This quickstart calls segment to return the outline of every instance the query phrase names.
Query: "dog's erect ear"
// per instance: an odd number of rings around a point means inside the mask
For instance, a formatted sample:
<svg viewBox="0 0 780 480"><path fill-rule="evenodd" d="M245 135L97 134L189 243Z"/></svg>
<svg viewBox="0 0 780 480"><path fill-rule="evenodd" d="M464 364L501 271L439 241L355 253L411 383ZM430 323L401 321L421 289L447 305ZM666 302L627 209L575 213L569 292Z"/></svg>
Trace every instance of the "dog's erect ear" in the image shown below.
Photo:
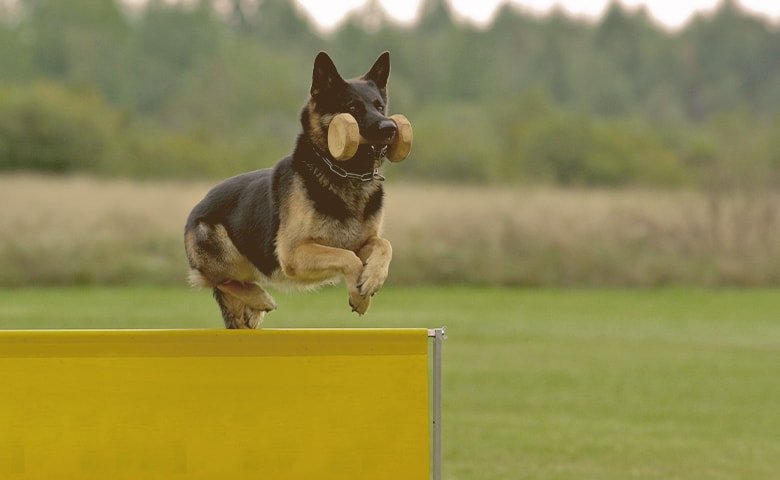
<svg viewBox="0 0 780 480"><path fill-rule="evenodd" d="M381 91L387 88L386 87L390 71L390 65L389 52L385 51L380 55L371 68L362 78L364 79L373 81Z"/></svg>
<svg viewBox="0 0 780 480"><path fill-rule="evenodd" d="M317 54L314 62L313 73L313 77L311 89L311 95L315 96L320 93L330 90L337 86L346 83L338 72L335 65L327 53L322 51Z"/></svg>

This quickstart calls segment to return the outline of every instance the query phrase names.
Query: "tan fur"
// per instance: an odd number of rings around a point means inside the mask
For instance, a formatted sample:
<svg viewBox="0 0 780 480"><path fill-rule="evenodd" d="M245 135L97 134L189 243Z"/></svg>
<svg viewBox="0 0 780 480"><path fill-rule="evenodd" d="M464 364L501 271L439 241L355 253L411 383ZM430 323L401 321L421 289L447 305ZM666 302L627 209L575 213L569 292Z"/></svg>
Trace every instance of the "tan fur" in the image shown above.
<svg viewBox="0 0 780 480"><path fill-rule="evenodd" d="M280 262L284 263L284 256L301 243L314 242L329 246L350 250L356 252L372 237L378 235L382 222L382 215L377 215L368 221L363 220L360 214L342 221L317 213L307 194L301 180L296 177L293 181L290 189L280 207L280 225L277 237L277 252ZM336 192L346 203L348 208L361 212L373 190L361 190L357 192Z"/></svg>
<svg viewBox="0 0 780 480"><path fill-rule="evenodd" d="M374 236L369 239L357 253L365 266L358 282L361 296L366 297L371 297L383 286L384 282L388 275L389 265L392 258L392 247L389 241L378 236Z"/></svg>
<svg viewBox="0 0 780 480"><path fill-rule="evenodd" d="M264 316L266 312L262 310L255 309L243 302L241 298L230 294L220 295L218 300L222 309L230 312L225 318L226 327L232 329L255 329L261 327Z"/></svg>
<svg viewBox="0 0 780 480"><path fill-rule="evenodd" d="M308 105L309 113L308 117L311 133L310 137L315 145L323 151L328 151L327 138L327 128L333 116L329 114L319 114L316 109L316 102L311 98Z"/></svg>
<svg viewBox="0 0 780 480"><path fill-rule="evenodd" d="M201 222L194 230L185 233L185 249L191 267L190 278L196 286L213 287L227 280L233 280L241 282L255 282L262 276L252 263L242 254L238 250L230 239L224 227L220 225L211 226ZM209 245L212 249L207 249L204 245Z"/></svg>
<svg viewBox="0 0 780 480"><path fill-rule="evenodd" d="M224 282L215 286L220 290L238 299L251 309L261 311L270 311L276 309L276 303L270 295L261 287L255 283Z"/></svg>
<svg viewBox="0 0 780 480"><path fill-rule="evenodd" d="M259 280L267 280L245 256L240 253L228 236L224 226L220 225L211 226L201 222L194 230L185 233L185 249L191 268L189 275L190 283L196 286L215 288L215 295L221 308L226 312L225 320L227 328L257 328L261 326L265 313L276 308L275 300L258 284Z"/></svg>
<svg viewBox="0 0 780 480"><path fill-rule="evenodd" d="M306 194L301 179L295 178L290 191L280 209L280 225L277 237L277 254L285 276L297 282L319 284L344 278L349 293L350 305L361 315L368 309L370 298L384 282L392 252L387 241L379 237L383 216L379 213L366 222L358 215L345 221L340 221L317 212ZM362 188L348 196L345 192L338 192L351 208L362 211L368 198L373 191ZM363 250L365 258L357 256Z"/></svg>

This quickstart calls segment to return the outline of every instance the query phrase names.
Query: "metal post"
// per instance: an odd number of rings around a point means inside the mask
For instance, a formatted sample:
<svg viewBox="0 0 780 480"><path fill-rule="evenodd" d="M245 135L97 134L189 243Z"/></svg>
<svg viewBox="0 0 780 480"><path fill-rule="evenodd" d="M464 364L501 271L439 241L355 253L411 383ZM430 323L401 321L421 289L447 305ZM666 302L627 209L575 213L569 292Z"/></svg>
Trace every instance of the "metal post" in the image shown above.
<svg viewBox="0 0 780 480"><path fill-rule="evenodd" d="M446 337L446 331L444 327L433 329L428 335L433 337L433 382L432 389L433 403L432 407L433 445L432 444L433 455L432 476L433 480L441 480L442 434L441 426L442 404L441 396L442 394L442 361L441 361L443 341Z"/></svg>

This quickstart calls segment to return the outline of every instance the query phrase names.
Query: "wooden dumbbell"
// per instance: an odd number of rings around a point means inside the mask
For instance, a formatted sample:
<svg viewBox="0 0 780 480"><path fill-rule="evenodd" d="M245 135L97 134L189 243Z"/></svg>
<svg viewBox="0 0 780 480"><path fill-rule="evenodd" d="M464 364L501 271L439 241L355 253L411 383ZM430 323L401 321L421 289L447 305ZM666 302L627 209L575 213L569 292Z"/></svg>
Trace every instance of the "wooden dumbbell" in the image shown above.
<svg viewBox="0 0 780 480"><path fill-rule="evenodd" d="M350 159L354 156L360 144L371 143L360 135L359 128L356 120L349 113L342 113L337 115L331 120L328 131L328 145L330 153L334 159L341 161ZM393 162L400 162L407 157L411 149L413 138L411 125L407 118L399 113L388 117L397 125L397 132L390 143L386 157Z"/></svg>

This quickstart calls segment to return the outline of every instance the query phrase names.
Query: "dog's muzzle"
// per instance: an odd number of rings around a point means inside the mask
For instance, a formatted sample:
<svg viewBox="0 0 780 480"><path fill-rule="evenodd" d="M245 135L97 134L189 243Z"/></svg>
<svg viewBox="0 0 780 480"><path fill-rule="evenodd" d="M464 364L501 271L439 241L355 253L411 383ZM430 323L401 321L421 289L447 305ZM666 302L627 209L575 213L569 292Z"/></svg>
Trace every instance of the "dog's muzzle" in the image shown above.
<svg viewBox="0 0 780 480"><path fill-rule="evenodd" d="M393 138L397 132L397 126L391 119L383 119L370 125L366 130L364 135L367 140L380 143L389 143Z"/></svg>
<svg viewBox="0 0 780 480"><path fill-rule="evenodd" d="M349 113L342 113L334 116L331 120L328 127L328 150L334 160L341 161L353 158L360 144L368 144L372 146L388 146L386 157L393 162L400 162L408 156L413 140L411 125L406 117L399 114L395 114L388 118L382 118L370 125L362 135L356 120Z"/></svg>

